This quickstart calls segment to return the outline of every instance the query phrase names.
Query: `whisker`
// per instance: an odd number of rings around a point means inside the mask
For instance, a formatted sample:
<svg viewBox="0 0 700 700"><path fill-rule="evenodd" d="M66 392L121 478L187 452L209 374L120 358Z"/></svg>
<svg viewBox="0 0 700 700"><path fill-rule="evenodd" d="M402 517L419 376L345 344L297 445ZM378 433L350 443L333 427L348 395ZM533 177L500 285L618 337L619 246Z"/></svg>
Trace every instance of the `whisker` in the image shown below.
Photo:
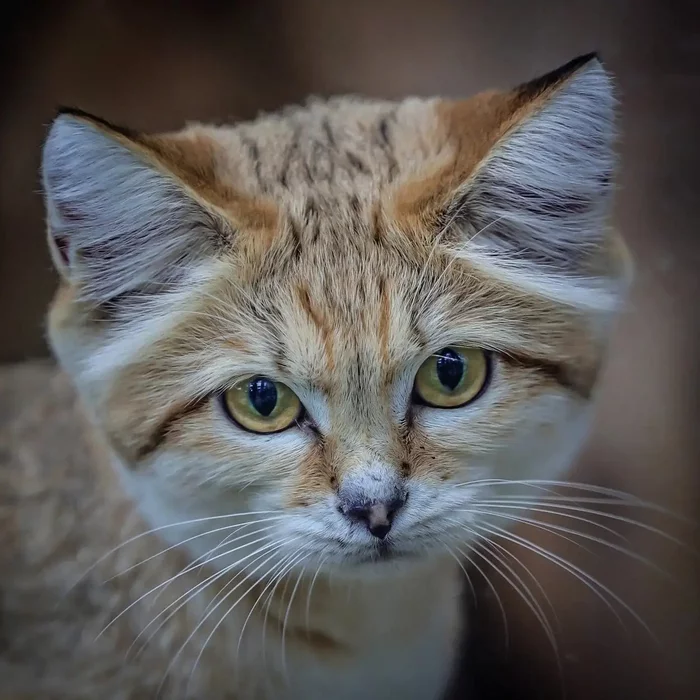
<svg viewBox="0 0 700 700"><path fill-rule="evenodd" d="M208 612L203 617L195 626L178 650L167 667L157 693L159 695L164 683L178 658L197 632L206 621L225 600L239 587L247 581L251 579L256 572L269 561L276 556L277 548L272 553L252 570ZM197 664L208 642L227 616L236 606L239 602L245 598L248 594L258 583L256 580L230 607L217 623L212 631L207 638L200 651L190 675L190 681L195 670Z"/></svg>
<svg viewBox="0 0 700 700"><path fill-rule="evenodd" d="M540 604L530 590L525 584L521 577L516 574L510 565L499 555L492 550L486 548L484 542L478 541L474 544L481 549L473 549L473 551L484 559L518 594L535 616L538 621L542 626L548 639L554 650L558 653L558 646L554 632ZM495 564L500 563L513 577L515 581L511 578L500 568ZM489 560L484 553L484 549L496 559L496 562Z"/></svg>
<svg viewBox="0 0 700 700"><path fill-rule="evenodd" d="M132 643L127 651L127 657L144 632L163 615L167 615L148 637L136 655L137 658L158 632L175 614L189 603L209 586L228 574L244 561L250 559L249 564L255 563L272 551L276 551L289 541L285 540L279 542L273 542L263 546L221 570L209 575L205 580L194 585L169 604L155 616L151 620L139 633ZM241 571L235 573L228 585L235 580ZM209 609L209 605L205 610Z"/></svg>
<svg viewBox="0 0 700 700"><path fill-rule="evenodd" d="M307 633L309 633L310 623L310 616L311 598L313 589L317 578L321 570L323 565L328 557L326 554L320 561L318 565L315 573L311 581L307 595L305 610L305 620Z"/></svg>
<svg viewBox="0 0 700 700"><path fill-rule="evenodd" d="M251 607L243 623L236 649L236 655L234 665L237 665L241 645L244 633L248 623L253 614L255 609L260 602L271 584L269 582L262 590ZM276 578L275 574L281 570L294 554L291 554L284 557L279 561L267 572L265 576L272 576L271 582L277 579Z"/></svg>
<svg viewBox="0 0 700 700"><path fill-rule="evenodd" d="M497 518L507 519L513 522L527 523L523 516L503 514L497 512L493 512L481 509L470 509L468 512L475 515L485 515ZM567 535L551 530L545 530L556 535L577 547L582 549L591 554L592 550L576 540L566 536ZM538 526L542 529L546 529L549 524L538 521L533 521L532 524L536 527ZM574 534L580 534L575 531Z"/></svg>
<svg viewBox="0 0 700 700"><path fill-rule="evenodd" d="M286 659L286 633L288 620L293 602L301 581L306 569L303 567L298 576L290 597L283 620L282 630L281 651L281 663L284 675L288 680L288 673ZM309 557L308 553L305 557Z"/></svg>
<svg viewBox="0 0 700 700"><path fill-rule="evenodd" d="M442 542L443 545L447 551L455 560L462 571L469 586L472 597L474 604L474 608L476 609L478 605L478 598L472 580L462 562L459 558L446 543Z"/></svg>
<svg viewBox="0 0 700 700"><path fill-rule="evenodd" d="M276 510L267 510L265 511L254 511L243 513L236 513L206 517L177 522L164 525L142 532L126 540L110 550L95 561L67 590L63 595L66 596L93 570L102 562L122 548L142 538L167 529L176 527L180 527L214 520L251 515L257 515L278 514L282 511Z"/></svg>
<svg viewBox="0 0 700 700"><path fill-rule="evenodd" d="M603 592L628 612L648 633L658 644L656 636L636 611L609 588L579 567L548 550L535 544L528 540L497 526L487 527L478 524L477 528L492 535L499 536L506 540L520 545L529 550L558 565L583 583L608 606L623 627L627 631L622 619L611 603L605 596Z"/></svg>
<svg viewBox="0 0 700 700"><path fill-rule="evenodd" d="M497 500L488 500L477 504L492 507L496 507L504 509L525 509L535 512L547 513L553 515L561 515L565 517L572 517L568 512L581 513L602 517L627 524L647 531L674 543L697 556L697 551L686 543L661 529L638 520L617 514L576 505L560 504L553 502L548 502L546 506L548 510L541 508L539 501L519 501L517 506L512 501L504 502Z"/></svg>
<svg viewBox="0 0 700 700"><path fill-rule="evenodd" d="M224 613L206 638L200 650L190 673L190 682L198 664L209 642L229 614L238 604L249 593L277 568L287 560L287 557L283 557L281 561L273 564L272 568L262 574L250 588ZM238 663L238 655L240 650L240 646L244 631L248 621L252 615L255 608L262 597L261 593L250 608L240 632L238 644L236 650L236 655L234 661L234 668ZM241 583L251 578L248 575ZM294 538L290 541L295 541L299 538ZM227 598L227 594L221 602Z"/></svg>
<svg viewBox="0 0 700 700"><path fill-rule="evenodd" d="M144 564L165 554L170 551L202 537L214 534L218 532L227 531L235 528L236 532L245 527L251 525L282 519L289 516L279 516L255 521L250 521L242 524L230 525L199 533L177 543L173 544L113 575L105 580L108 582L126 574ZM225 538L221 542L235 542L254 533L247 533L231 540ZM255 532L272 529L275 526L271 526ZM210 553L216 550L209 550ZM216 546L221 547L221 543Z"/></svg>
<svg viewBox="0 0 700 700"><path fill-rule="evenodd" d="M510 503L505 504L498 501L482 501L474 504L476 508L487 507L493 507L508 510L508 509L524 511L527 513L540 513L564 517L597 527L615 537L629 544L629 539L621 533L614 529L587 517L579 516L557 510L552 510L531 506L521 506ZM600 512L605 515L605 510ZM595 510L594 513L598 514ZM470 509L464 509L465 511Z"/></svg>
<svg viewBox="0 0 700 700"><path fill-rule="evenodd" d="M519 487L526 486L552 493L556 493L553 489L560 488L590 492L606 496L623 501L632 501L636 503L648 503L631 493L594 484L579 482L556 480L532 479L518 479L514 480L490 478L463 482L456 486L515 486ZM662 507L649 502L650 506Z"/></svg>
<svg viewBox="0 0 700 700"><path fill-rule="evenodd" d="M582 482L534 479L530 480L480 479L451 485L455 487L510 486L520 487L527 486L555 494L551 496L525 496L518 494L495 494L499 500L529 500L601 504L614 506L631 505L660 513L685 523L692 527L698 527L697 522L656 503L642 499L635 495L624 491ZM590 499L579 496L566 496L558 495L555 489L564 489L594 493L608 497L604 499Z"/></svg>
<svg viewBox="0 0 700 700"><path fill-rule="evenodd" d="M509 480L497 478L482 478L478 479L471 479L467 481L454 483L450 483L450 486L455 488L476 487L501 486L517 486L528 485L527 480ZM555 493L553 489L542 487L540 488L546 492Z"/></svg>
<svg viewBox="0 0 700 700"><path fill-rule="evenodd" d="M238 524L241 529L251 524L257 524L269 522L275 522L279 520L288 519L294 516L286 515L277 516L250 521L243 524ZM216 551L216 549L225 546L230 543L230 537L235 534L235 531L228 535L215 547L213 551ZM207 563L206 561L203 563Z"/></svg>
<svg viewBox="0 0 700 700"><path fill-rule="evenodd" d="M444 267L427 292L423 294L423 300L419 308L419 312L423 314L425 313L431 301L431 298L435 291L439 289L440 283L454 263L457 261L457 257L452 257Z"/></svg>
<svg viewBox="0 0 700 700"><path fill-rule="evenodd" d="M603 505L618 508L637 508L649 510L663 514L676 519L682 519L682 517L664 509L660 506L640 500L636 501L631 499L625 500L612 497L573 496L553 495L546 496L540 495L507 494L495 494L497 498L491 499L497 501L517 503L523 501L532 501L547 505L550 503L560 503L564 504L568 503L590 505Z"/></svg>
<svg viewBox="0 0 700 700"><path fill-rule="evenodd" d="M216 545L211 548L188 564L184 569L185 572L189 572L199 568L198 576L200 576L206 565L212 560L214 554L225 546L246 536L252 536L275 528L272 526L250 532L240 538L230 538L239 531L237 529L225 537ZM158 591L155 595L152 602L154 604L167 589L172 582L172 579L168 584Z"/></svg>
<svg viewBox="0 0 700 700"><path fill-rule="evenodd" d="M559 679L563 687L564 679L563 670L559 648L554 632L544 611L535 597L519 576L513 572L512 567L508 566L502 557L496 557L499 562L507 568L520 584L522 589L517 586L495 563L491 561L480 550L473 550L481 556L513 589L525 603L541 626L550 645L553 651ZM488 541L476 542L477 546L484 548ZM492 556L496 556L496 552L486 549ZM549 598L545 595L546 598L549 602Z"/></svg>
<svg viewBox="0 0 700 700"><path fill-rule="evenodd" d="M505 547L498 543L492 540L484 540L483 543L492 548L496 548L506 556L512 559L516 563L524 569L548 605L554 617L558 629L561 629L559 620L556 609L547 593L542 585L530 568L513 553ZM522 584L524 589L528 590L521 578L519 579ZM496 557L496 551L492 554ZM516 574L511 570L514 576ZM536 598L532 596L533 600Z"/></svg>
<svg viewBox="0 0 700 700"><path fill-rule="evenodd" d="M502 617L504 628L504 645L506 649L509 647L510 641L510 634L507 619L506 610L501 598L497 590L492 582L481 567L465 552L459 547L459 546L455 546L455 548L477 571L481 576L491 591L499 607Z"/></svg>
<svg viewBox="0 0 700 700"><path fill-rule="evenodd" d="M301 548L288 559L287 564L275 576L273 580L271 580L266 588L271 587L264 604L266 607L263 619L262 634L262 640L261 645L263 656L263 667L267 666L267 646L266 641L267 637L268 619L270 610L275 592L279 584L286 576L289 571L298 563L300 556L304 554L305 548Z"/></svg>
<svg viewBox="0 0 700 700"><path fill-rule="evenodd" d="M221 590L214 597L210 602L205 609L205 613L209 611L211 607L215 605L220 597L226 595L226 591L229 586L234 582L235 578L225 584ZM297 537L285 538L281 543L285 544L296 541Z"/></svg>
<svg viewBox="0 0 700 700"><path fill-rule="evenodd" d="M143 594L133 601L105 626L97 636L95 642L99 639L115 622L147 596L178 578L188 573L188 568L185 568L166 581L162 582ZM253 541L237 547L233 549L216 556L212 560L228 555L243 548L264 540L268 538L264 536Z"/></svg>
<svg viewBox="0 0 700 700"><path fill-rule="evenodd" d="M556 535L576 545L580 544L560 533L566 533L592 541L617 551L648 566L667 579L674 580L670 575L647 558L640 555L629 549L608 541L596 536L559 525L544 523L535 519L522 516L516 516L488 511L483 510L479 511L474 510L473 513L495 517L499 517L504 519L529 525L546 531Z"/></svg>
<svg viewBox="0 0 700 700"><path fill-rule="evenodd" d="M419 277L410 298L410 305L414 305L416 302L428 269L430 263L439 245L441 239L447 231L447 224L443 229L436 234L434 241L428 256L422 267ZM453 219L448 224L455 220Z"/></svg>
<svg viewBox="0 0 700 700"><path fill-rule="evenodd" d="M530 605L524 594L506 578L506 580L526 604L542 627L553 651L563 699L566 697L565 678L559 649L554 632L544 611L535 597L525 584L506 563L499 555L496 559L503 563L520 583L534 605ZM487 546L496 547L525 569L546 601L554 616L558 629L561 628L556 609L544 588L529 567L505 547L490 539L480 537L472 531L481 541L477 541L477 545L482 547ZM492 564L493 568L503 576L503 572ZM491 551L492 556L496 556L496 552Z"/></svg>
<svg viewBox="0 0 700 700"><path fill-rule="evenodd" d="M440 283L449 269L455 262L460 259L456 256L452 256L438 277L427 292L423 296L423 302L420 307L420 311L424 313L434 291L438 289ZM447 221L438 235L430 255L424 269L427 269L430 258L437 247L439 240L449 229L452 224L458 217L459 213L455 211L451 218ZM504 218L502 214L485 225L471 236L468 242L469 245L479 236L485 232L492 226ZM417 288L420 288L420 284L423 281L421 277Z"/></svg>

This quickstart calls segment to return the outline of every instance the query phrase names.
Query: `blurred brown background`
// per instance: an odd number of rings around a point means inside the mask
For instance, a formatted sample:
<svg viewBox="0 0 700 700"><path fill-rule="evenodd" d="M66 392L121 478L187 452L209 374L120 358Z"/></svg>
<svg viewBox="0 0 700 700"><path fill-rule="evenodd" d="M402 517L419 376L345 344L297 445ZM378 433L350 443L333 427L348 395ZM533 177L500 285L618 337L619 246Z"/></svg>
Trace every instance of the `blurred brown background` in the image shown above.
<svg viewBox="0 0 700 700"><path fill-rule="evenodd" d="M548 71L576 55L597 49L617 78L621 102L622 164L616 218L638 260L638 278L628 311L621 322L603 389L597 430L575 476L629 491L695 519L700 506L700 316L696 306L700 288L700 246L696 229L696 204L700 182L700 11L696 2L529 0L264 0L182 3L75 0L71 2L28 2L3 13L1 74L4 100L0 123L0 362L14 362L46 355L41 319L55 283L44 241L38 174L40 143L57 104L72 105L142 130L175 129L185 121L244 119L312 94L351 92L390 97L417 94L465 95L487 87L510 85ZM590 552L536 529L526 534L586 570L636 611L658 636L657 642L614 600L627 631L600 599L573 577L534 554L514 547L542 584L557 611L560 675L552 652L527 606L498 575L492 578L506 606L510 635L507 649L502 638L500 614L487 588L474 615L474 636L464 659L484 698L560 698L563 675L568 698L700 698L699 559L646 529L611 520L624 528L625 546L671 574L677 582L669 585L655 570L613 549L583 540ZM697 530L661 516L646 521L699 548Z"/></svg>

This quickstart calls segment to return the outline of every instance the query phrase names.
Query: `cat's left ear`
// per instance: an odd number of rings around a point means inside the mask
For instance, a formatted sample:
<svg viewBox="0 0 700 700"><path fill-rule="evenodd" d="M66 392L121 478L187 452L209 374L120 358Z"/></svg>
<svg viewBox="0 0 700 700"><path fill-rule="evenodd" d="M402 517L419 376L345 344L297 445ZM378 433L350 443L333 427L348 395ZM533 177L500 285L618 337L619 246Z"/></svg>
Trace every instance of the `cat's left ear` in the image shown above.
<svg viewBox="0 0 700 700"><path fill-rule="evenodd" d="M492 274L553 297L571 294L577 303L597 305L606 301L595 290L604 290L612 256L608 225L615 164L614 143L614 99L611 80L595 55L587 55L574 60L551 73L506 92L483 93L469 100L439 103L439 120L448 144L449 160L418 189L434 230L450 230L454 235L444 237L455 253Z"/></svg>

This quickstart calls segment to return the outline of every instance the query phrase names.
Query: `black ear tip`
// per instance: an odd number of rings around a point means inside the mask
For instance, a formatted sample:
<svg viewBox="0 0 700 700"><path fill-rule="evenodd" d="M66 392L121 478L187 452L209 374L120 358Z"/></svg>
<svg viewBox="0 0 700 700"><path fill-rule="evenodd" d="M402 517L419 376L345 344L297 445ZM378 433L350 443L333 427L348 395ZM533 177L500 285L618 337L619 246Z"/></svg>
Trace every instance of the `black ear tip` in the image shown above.
<svg viewBox="0 0 700 700"><path fill-rule="evenodd" d="M64 115L84 120L90 122L110 131L115 132L131 139L135 139L138 135L136 131L113 123L103 118L78 108L74 107L59 105L56 109L54 120Z"/></svg>
<svg viewBox="0 0 700 700"><path fill-rule="evenodd" d="M78 108L73 107L65 105L58 105L55 109L55 118L64 115L81 115L85 113Z"/></svg>
<svg viewBox="0 0 700 700"><path fill-rule="evenodd" d="M565 78L571 75L580 69L594 62L602 63L601 55L598 51L594 51L576 57L552 72L552 75L558 75L563 78Z"/></svg>
<svg viewBox="0 0 700 700"><path fill-rule="evenodd" d="M578 66L582 66L594 60L601 61L601 56L599 51L593 51L572 59L571 63Z"/></svg>
<svg viewBox="0 0 700 700"><path fill-rule="evenodd" d="M95 115L76 107L60 105L55 108L55 118L58 118L62 116L68 116L80 118L92 121L101 122L101 118Z"/></svg>
<svg viewBox="0 0 700 700"><path fill-rule="evenodd" d="M581 55L572 59L565 64L544 75L519 86L516 90L522 95L528 97L535 97L543 92L560 84L569 78L580 69L594 61L600 62L600 55L597 51Z"/></svg>
<svg viewBox="0 0 700 700"><path fill-rule="evenodd" d="M576 57L550 72L548 75L553 77L557 76L561 78L564 78L569 76L581 68L595 61L601 62L601 57L599 51L594 51Z"/></svg>

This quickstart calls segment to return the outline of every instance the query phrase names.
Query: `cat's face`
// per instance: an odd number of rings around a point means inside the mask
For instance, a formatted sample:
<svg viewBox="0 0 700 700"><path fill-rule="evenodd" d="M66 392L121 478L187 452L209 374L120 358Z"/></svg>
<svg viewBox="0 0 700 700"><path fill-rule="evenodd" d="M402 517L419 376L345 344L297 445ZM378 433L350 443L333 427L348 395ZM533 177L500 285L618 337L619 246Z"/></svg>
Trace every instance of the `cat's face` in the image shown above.
<svg viewBox="0 0 700 700"><path fill-rule="evenodd" d="M318 104L229 129L194 127L180 134L152 137L128 133L81 114L59 115L46 142L44 175L52 252L64 280L50 318L52 344L105 435L142 511L173 542L183 541L199 557L229 537L210 557L220 567L246 557L247 566L326 565L350 570L458 551L490 526L488 500L517 481L557 478L570 461L584 434L610 316L620 296L620 270L606 223L611 175L611 99L608 81L597 61L588 59L512 92L486 94L464 102L414 99L398 104L344 100Z"/></svg>

